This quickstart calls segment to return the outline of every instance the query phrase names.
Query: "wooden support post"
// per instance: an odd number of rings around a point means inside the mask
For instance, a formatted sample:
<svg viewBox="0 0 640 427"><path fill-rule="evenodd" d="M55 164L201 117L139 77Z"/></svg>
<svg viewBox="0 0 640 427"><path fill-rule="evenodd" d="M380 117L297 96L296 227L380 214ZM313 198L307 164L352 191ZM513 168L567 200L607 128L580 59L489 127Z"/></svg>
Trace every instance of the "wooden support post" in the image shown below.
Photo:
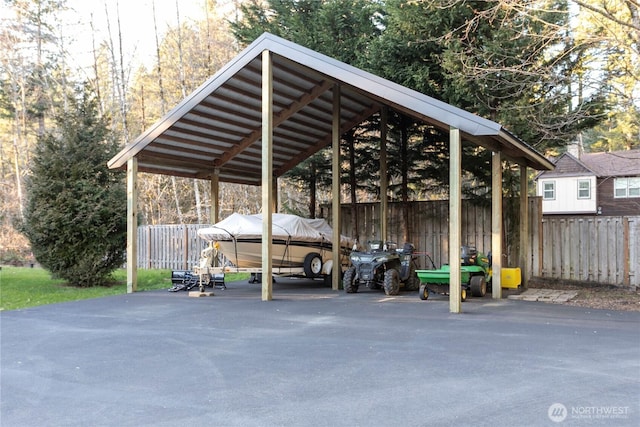
<svg viewBox="0 0 640 427"><path fill-rule="evenodd" d="M631 258L630 253L630 226L628 217L623 217L622 228L623 226L623 261L623 276L622 281L623 285L627 288L631 286L630 273Z"/></svg>
<svg viewBox="0 0 640 427"><path fill-rule="evenodd" d="M272 104L273 98L272 59L270 51L264 50L262 54L262 137L261 141L262 153L262 215L263 219L262 236L262 301L272 301L272 291L273 287L272 278L272 213L273 191L273 110Z"/></svg>
<svg viewBox="0 0 640 427"><path fill-rule="evenodd" d="M211 177L210 186L211 197L210 220L211 224L216 224L219 220L219 168L215 168L213 173Z"/></svg>
<svg viewBox="0 0 640 427"><path fill-rule="evenodd" d="M332 225L333 229L332 246L334 249L332 253L332 290L339 290L341 276L341 252L340 248L341 224L340 175L340 139L341 135L340 128L340 122L341 92L339 84L333 85L333 109L332 132Z"/></svg>
<svg viewBox="0 0 640 427"><path fill-rule="evenodd" d="M520 165L520 217L519 244L520 248L519 255L519 266L521 270L521 284L523 288L526 288L528 276L528 267L531 257L530 258L529 231L529 217L528 194L528 173L526 165Z"/></svg>
<svg viewBox="0 0 640 427"><path fill-rule="evenodd" d="M216 224L219 220L219 210L220 206L219 199L219 169L215 168L211 176L210 185L211 203L210 212L210 216L209 220L211 224ZM213 256L213 266L217 267L219 263L217 256Z"/></svg>
<svg viewBox="0 0 640 427"><path fill-rule="evenodd" d="M137 291L137 217L137 175L138 165L137 158L134 156L127 161L127 252L126 256L127 268L127 293L132 293Z"/></svg>
<svg viewBox="0 0 640 427"><path fill-rule="evenodd" d="M461 313L461 147L461 137L459 128L450 127L450 174L449 185L450 189L449 214L449 263L450 267L449 304L451 313Z"/></svg>
<svg viewBox="0 0 640 427"><path fill-rule="evenodd" d="M387 137L388 110L385 105L381 110L380 133L380 232L380 236L384 243L387 238L388 210L388 200L387 195L388 191L387 172L387 149L386 151Z"/></svg>
<svg viewBox="0 0 640 427"><path fill-rule="evenodd" d="M502 164L500 152L493 152L492 161L492 240L492 298L497 299L502 298L501 281L502 257L502 222L503 218L502 211Z"/></svg>

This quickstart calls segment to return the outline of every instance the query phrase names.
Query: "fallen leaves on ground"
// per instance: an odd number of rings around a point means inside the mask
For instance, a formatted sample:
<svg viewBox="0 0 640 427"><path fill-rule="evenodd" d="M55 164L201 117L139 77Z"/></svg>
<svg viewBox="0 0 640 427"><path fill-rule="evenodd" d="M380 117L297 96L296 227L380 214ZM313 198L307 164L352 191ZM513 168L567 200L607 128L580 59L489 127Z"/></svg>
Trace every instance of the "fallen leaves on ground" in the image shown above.
<svg viewBox="0 0 640 427"><path fill-rule="evenodd" d="M550 280L538 278L532 278L528 284L528 288L535 288L565 290L578 290L578 295L564 305L568 305L600 309L631 311L640 311L640 292L627 288L589 282L564 281L560 280Z"/></svg>

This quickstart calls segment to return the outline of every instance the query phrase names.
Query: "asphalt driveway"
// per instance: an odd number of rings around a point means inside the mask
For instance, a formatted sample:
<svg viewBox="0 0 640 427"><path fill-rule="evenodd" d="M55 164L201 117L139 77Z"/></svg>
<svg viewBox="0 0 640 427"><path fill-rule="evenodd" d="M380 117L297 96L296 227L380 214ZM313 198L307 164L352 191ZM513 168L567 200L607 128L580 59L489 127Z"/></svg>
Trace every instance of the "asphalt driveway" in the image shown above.
<svg viewBox="0 0 640 427"><path fill-rule="evenodd" d="M421 301L415 293L386 298L382 292L364 291L354 295L333 291L319 284L298 280L280 280L274 286L274 301L262 303L260 286L234 282L211 298L189 298L187 293L147 292L0 313L1 385L0 426L492 426L596 425L603 426L640 425L640 313L607 311L512 300L471 299L463 304L463 314L450 314L446 297Z"/></svg>

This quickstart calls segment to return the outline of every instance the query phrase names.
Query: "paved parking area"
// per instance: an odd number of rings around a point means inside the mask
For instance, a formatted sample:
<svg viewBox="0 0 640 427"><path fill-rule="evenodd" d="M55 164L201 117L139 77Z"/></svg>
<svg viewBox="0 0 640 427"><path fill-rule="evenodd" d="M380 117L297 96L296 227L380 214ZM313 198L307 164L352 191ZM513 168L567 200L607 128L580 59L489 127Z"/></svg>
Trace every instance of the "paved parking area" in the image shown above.
<svg viewBox="0 0 640 427"><path fill-rule="evenodd" d="M505 299L473 298L463 304L463 314L450 314L447 297L435 296L422 302L415 293L392 297L366 290L356 294L337 293L315 282L280 280L274 286L274 301L261 302L260 286L234 282L211 298L189 298L187 293L147 292L0 313L1 363L0 426L24 426L532 426L559 425L636 426L640 424L640 313L619 312Z"/></svg>

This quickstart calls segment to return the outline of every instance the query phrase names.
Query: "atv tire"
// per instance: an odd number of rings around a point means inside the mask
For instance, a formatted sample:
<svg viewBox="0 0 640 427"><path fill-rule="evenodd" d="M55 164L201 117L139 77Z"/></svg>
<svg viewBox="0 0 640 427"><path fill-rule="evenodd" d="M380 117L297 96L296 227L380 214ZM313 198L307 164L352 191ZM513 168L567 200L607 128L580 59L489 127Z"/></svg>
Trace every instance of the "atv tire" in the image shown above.
<svg viewBox="0 0 640 427"><path fill-rule="evenodd" d="M405 288L403 288L407 291L415 291L420 289L420 281L418 277L417 278L416 270L414 265L412 265L410 271L409 277L407 279L405 283Z"/></svg>
<svg viewBox="0 0 640 427"><path fill-rule="evenodd" d="M384 290L386 295L391 296L398 295L400 287L399 275L398 271L394 269L390 269L385 272L384 277Z"/></svg>
<svg viewBox="0 0 640 427"><path fill-rule="evenodd" d="M356 272L354 267L350 267L344 272L343 279L343 287L346 293L356 293L359 287L355 283L355 274Z"/></svg>

